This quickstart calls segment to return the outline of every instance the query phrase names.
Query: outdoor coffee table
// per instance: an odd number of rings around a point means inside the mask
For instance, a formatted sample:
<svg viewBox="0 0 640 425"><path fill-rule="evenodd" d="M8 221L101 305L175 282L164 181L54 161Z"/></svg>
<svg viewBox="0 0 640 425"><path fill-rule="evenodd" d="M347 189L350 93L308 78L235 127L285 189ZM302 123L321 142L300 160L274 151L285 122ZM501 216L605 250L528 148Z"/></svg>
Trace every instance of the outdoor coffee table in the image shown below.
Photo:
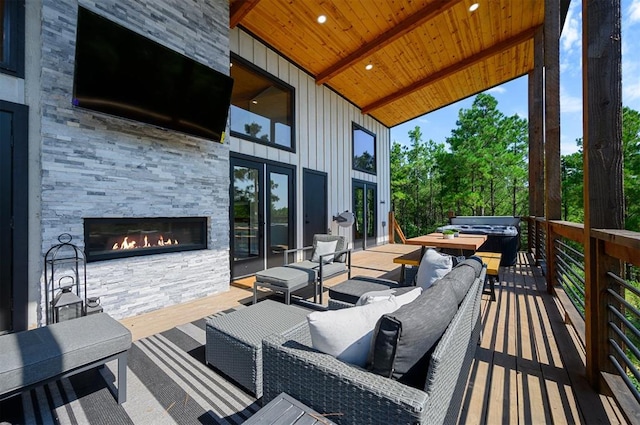
<svg viewBox="0 0 640 425"><path fill-rule="evenodd" d="M322 415L285 393L281 393L251 417L243 424L248 425L260 424L265 425L272 425L276 424L281 425L330 425L334 423Z"/></svg>
<svg viewBox="0 0 640 425"><path fill-rule="evenodd" d="M311 311L298 306L284 304L270 300L265 300L256 304L243 308L222 316L208 318L206 326L206 363L213 366L258 398L262 396L262 341L266 336L276 333L281 333L306 320L306 316Z"/></svg>

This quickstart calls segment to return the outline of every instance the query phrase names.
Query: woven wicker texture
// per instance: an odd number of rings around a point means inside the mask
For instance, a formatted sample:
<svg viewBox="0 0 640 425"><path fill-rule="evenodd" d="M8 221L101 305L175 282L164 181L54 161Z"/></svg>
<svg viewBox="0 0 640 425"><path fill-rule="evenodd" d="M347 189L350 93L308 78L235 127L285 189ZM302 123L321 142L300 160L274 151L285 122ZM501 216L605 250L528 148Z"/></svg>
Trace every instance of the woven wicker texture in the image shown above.
<svg viewBox="0 0 640 425"><path fill-rule="evenodd" d="M342 362L330 356L312 349L307 322L303 323L280 335L271 335L263 340L263 402L268 402L283 391L321 413L339 413L339 416L332 416L335 422L343 424L431 424L454 422L456 418L450 417L450 404L463 391L470 365L470 361L477 345L478 314L482 287L486 272L485 268L474 282L434 352L429 368L426 386L424 391L404 385L394 380L382 377L357 367Z"/></svg>
<svg viewBox="0 0 640 425"><path fill-rule="evenodd" d="M265 300L258 303L223 316L214 317L207 320L206 331L206 362L215 367L259 398L262 394L262 339L268 335L285 331L296 325L306 321L306 316L310 311L297 306L283 304L270 300Z"/></svg>

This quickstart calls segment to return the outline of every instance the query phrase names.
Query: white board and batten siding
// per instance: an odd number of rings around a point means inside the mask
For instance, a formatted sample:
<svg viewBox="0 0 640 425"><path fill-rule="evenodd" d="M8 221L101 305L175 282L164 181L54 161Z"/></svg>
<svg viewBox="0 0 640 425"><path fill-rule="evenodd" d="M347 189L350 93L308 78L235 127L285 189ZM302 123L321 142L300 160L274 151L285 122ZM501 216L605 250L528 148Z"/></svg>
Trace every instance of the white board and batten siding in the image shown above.
<svg viewBox="0 0 640 425"><path fill-rule="evenodd" d="M302 246L303 169L306 168L328 173L328 215L330 221L332 216L346 210L352 211L352 179L376 183L378 192L377 229L377 240L379 244L387 241L388 228L381 225L387 221L390 205L390 129L367 115L363 115L358 108L325 86L318 86L312 77L259 41L240 29L236 28L230 31L230 50L234 53L295 88L295 134L296 152L290 152L230 136L230 150L234 152L296 166L296 203L297 245ZM352 170L352 123L356 123L376 135L376 175ZM341 229L334 223L328 223L334 234L344 234L351 242L351 229Z"/></svg>

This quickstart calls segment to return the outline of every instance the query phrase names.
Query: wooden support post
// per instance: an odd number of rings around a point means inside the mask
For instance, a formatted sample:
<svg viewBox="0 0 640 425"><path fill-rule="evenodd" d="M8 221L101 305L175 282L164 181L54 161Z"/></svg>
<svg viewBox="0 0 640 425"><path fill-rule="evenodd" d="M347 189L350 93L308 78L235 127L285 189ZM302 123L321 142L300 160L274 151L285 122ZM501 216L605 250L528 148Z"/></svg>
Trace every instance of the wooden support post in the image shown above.
<svg viewBox="0 0 640 425"><path fill-rule="evenodd" d="M560 0L545 0L544 51L545 77L545 137L544 148L545 156L544 161L545 193L546 243L547 289L549 293L553 293L553 287L555 283L555 259L553 254L554 240L548 221L561 219L561 172L560 149L560 94L559 71L559 41L561 29L560 24Z"/></svg>
<svg viewBox="0 0 640 425"><path fill-rule="evenodd" d="M622 151L621 56L621 13L620 0L583 0L582 14L583 18L583 89L584 163L585 299L586 374L593 388L600 389L601 381L601 371L608 369L606 324L607 320L605 291L607 287L606 271L610 270L619 274L614 262L608 261L597 240L591 237L592 229L624 229L623 168Z"/></svg>
<svg viewBox="0 0 640 425"><path fill-rule="evenodd" d="M543 76L544 72L543 68L544 60L544 36L543 29L539 28L536 32L534 38L534 68L528 75L529 131L529 145L528 149L529 163L529 216L540 217L544 215L544 126L544 81Z"/></svg>

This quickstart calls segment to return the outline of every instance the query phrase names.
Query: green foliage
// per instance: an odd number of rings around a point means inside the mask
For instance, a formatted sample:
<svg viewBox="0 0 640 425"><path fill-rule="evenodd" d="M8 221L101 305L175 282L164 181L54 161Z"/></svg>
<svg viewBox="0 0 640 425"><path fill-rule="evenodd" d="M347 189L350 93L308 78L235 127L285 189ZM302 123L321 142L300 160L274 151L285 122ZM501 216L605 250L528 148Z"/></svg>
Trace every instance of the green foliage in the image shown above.
<svg viewBox="0 0 640 425"><path fill-rule="evenodd" d="M624 190L626 202L625 207L625 228L629 230L640 231L640 205L637 201L640 197L640 112L624 107L623 110L623 124L622 133L624 166Z"/></svg>
<svg viewBox="0 0 640 425"><path fill-rule="evenodd" d="M507 117L497 109L497 101L491 95L481 94L476 97L471 109L460 109L457 125L447 140L450 149L443 143L437 143L431 140L422 143L422 131L418 126L409 132L411 146L407 147L394 143L391 150L391 187L393 207L397 218L406 236L410 237L430 232L447 221L449 210L458 215L523 215L528 213L528 194L527 181L528 177L526 155L528 139L527 121L516 116Z"/></svg>
<svg viewBox="0 0 640 425"><path fill-rule="evenodd" d="M460 110L456 127L447 141L452 151L444 153L439 161L443 187L448 190L444 200L457 215L518 215L527 213L528 203L527 178L528 178L526 157L528 138L527 121L516 116L507 117L497 109L497 100L488 94L479 94L475 99L471 108Z"/></svg>

